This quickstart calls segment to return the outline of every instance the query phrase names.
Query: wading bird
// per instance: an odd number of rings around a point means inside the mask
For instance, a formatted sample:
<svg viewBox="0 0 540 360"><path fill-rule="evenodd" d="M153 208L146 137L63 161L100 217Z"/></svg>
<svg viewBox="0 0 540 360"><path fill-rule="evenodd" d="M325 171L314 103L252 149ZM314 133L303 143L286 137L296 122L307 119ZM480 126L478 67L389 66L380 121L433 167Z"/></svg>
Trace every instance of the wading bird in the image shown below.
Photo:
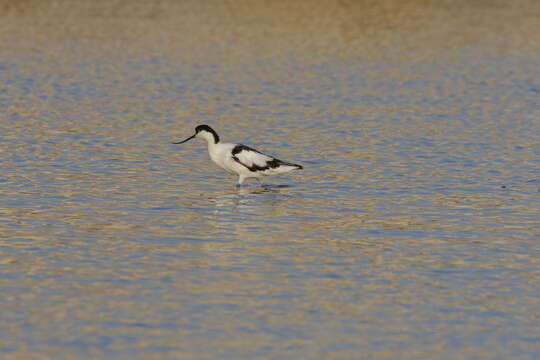
<svg viewBox="0 0 540 360"><path fill-rule="evenodd" d="M213 162L226 171L239 176L238 185L241 185L247 178L256 178L284 174L294 170L304 169L301 165L286 162L262 153L254 149L242 144L226 143L221 143L218 135L209 125L200 125L195 128L195 134L184 140L172 144L182 144L194 138L201 138L207 141L209 155Z"/></svg>

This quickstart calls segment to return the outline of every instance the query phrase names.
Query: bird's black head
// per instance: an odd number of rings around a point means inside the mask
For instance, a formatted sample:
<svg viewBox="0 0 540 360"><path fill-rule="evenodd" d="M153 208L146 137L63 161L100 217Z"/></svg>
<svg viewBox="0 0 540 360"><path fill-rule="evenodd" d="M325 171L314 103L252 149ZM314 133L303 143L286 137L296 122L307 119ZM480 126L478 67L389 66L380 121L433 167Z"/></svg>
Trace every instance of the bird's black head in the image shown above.
<svg viewBox="0 0 540 360"><path fill-rule="evenodd" d="M215 143L217 144L219 141L220 140L218 134L209 126L204 124L202 125L198 125L195 129L196 135L203 131L205 131L213 135Z"/></svg>
<svg viewBox="0 0 540 360"><path fill-rule="evenodd" d="M210 126L206 125L202 124L204 125L199 125L195 128L195 132L198 133L201 131L207 131L211 133L215 132Z"/></svg>
<svg viewBox="0 0 540 360"><path fill-rule="evenodd" d="M201 138L203 138L209 142L213 140L216 145L219 141L219 137L218 135L210 126L206 125L200 125L195 128L195 134L184 140L179 142L175 142L172 144L181 144L186 142L196 137Z"/></svg>

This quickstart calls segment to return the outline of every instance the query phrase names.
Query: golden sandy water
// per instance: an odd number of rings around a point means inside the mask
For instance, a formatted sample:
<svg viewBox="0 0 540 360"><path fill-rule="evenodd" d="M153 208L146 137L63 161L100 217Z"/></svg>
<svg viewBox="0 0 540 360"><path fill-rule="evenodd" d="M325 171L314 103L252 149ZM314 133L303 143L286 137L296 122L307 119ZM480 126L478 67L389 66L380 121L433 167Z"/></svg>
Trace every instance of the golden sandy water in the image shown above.
<svg viewBox="0 0 540 360"><path fill-rule="evenodd" d="M0 1L0 359L482 359L539 358L540 121L540 5L534 1L236 1ZM225 140L242 142L305 167L303 172L236 189L235 179L210 164L204 143L169 144L187 136L201 123L211 124Z"/></svg>

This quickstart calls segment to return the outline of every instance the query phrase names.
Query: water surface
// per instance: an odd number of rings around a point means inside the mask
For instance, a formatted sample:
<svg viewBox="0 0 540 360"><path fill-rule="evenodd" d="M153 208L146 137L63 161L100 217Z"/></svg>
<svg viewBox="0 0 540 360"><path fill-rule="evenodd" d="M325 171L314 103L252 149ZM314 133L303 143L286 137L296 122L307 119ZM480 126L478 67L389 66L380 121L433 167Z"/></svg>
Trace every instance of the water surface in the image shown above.
<svg viewBox="0 0 540 360"><path fill-rule="evenodd" d="M67 55L64 63L15 53L0 55L0 274L0 354L2 358L131 359L289 359L428 358L531 359L539 357L540 175L540 61L531 55L487 56L475 49L463 50L457 58L438 56L410 61L316 58L305 62L310 53L234 63L176 61L168 56ZM197 124L211 124L225 141L241 142L306 167L301 173L235 188L236 178L219 170L209 160L203 141L171 146L170 142L190 136Z"/></svg>

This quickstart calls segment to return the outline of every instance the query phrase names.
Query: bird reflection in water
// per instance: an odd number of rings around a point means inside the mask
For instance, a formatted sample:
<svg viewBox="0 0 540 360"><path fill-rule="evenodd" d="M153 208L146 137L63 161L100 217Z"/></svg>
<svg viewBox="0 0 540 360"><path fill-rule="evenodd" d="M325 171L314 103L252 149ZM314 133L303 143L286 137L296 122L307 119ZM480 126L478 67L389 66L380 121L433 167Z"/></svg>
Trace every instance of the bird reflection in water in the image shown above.
<svg viewBox="0 0 540 360"><path fill-rule="evenodd" d="M226 193L212 197L211 200L215 203L216 211L224 210L224 208L231 208L231 210L243 210L250 209L250 211L267 206L274 206L288 199L291 196L287 194L283 190L293 187L290 185L282 184L278 185L262 184L260 186L246 187L240 187L235 189L235 191Z"/></svg>

